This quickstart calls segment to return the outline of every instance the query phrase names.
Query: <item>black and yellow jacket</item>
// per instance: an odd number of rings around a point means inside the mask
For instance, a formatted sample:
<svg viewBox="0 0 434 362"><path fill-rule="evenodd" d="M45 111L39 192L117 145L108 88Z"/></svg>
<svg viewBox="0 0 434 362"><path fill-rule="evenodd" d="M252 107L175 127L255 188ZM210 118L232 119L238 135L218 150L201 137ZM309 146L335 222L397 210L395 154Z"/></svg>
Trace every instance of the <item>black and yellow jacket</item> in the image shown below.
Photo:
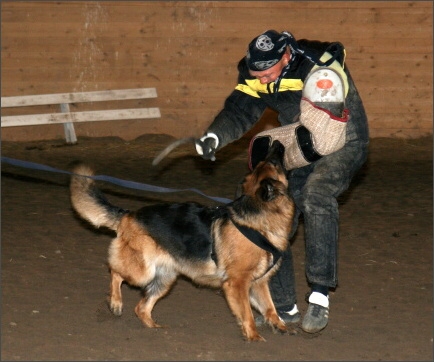
<svg viewBox="0 0 434 362"><path fill-rule="evenodd" d="M306 57L299 53L292 53L293 58L288 70L281 80L277 92L273 91L276 83L262 84L255 77L251 77L244 57L238 64L238 83L233 91L226 99L223 108L205 132L216 134L219 139L218 149L243 136L261 117L268 106L278 113L278 119L281 125L291 124L296 121L296 117L300 112L300 103L304 81L313 68L319 66ZM366 116L363 105L345 62L345 51L340 43L334 43L304 40L297 41L299 48L316 58L324 62L336 55L336 60L329 66L338 71L344 81L346 93L346 106L350 111L351 121L360 123L359 135L367 141L368 136ZM341 54L334 54L337 50Z"/></svg>

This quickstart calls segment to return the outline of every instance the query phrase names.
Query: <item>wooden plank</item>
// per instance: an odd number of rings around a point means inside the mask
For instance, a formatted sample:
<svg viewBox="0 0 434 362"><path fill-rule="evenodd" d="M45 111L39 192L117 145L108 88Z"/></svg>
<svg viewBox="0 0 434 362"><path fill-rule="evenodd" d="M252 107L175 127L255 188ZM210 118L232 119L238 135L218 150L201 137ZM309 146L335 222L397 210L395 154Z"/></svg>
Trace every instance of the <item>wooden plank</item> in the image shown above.
<svg viewBox="0 0 434 362"><path fill-rule="evenodd" d="M294 21L289 30L297 37L311 36L317 34L323 39L324 32L336 37L340 33L333 31L339 23L339 28L345 30L339 37L358 39L361 34L367 40L388 36L394 40L399 32L399 38L410 40L419 33L432 32L432 21L427 20L433 15L426 8L419 9L403 7L398 10L392 8L382 12L377 9L359 10L348 16L348 12L337 11L332 8L328 10L323 9L311 12L307 16L305 9L296 10L291 8L291 14ZM216 15L202 14L203 19L201 23L204 28L198 33L196 18L186 18L180 24L161 28L157 37L153 21L145 25L139 18L135 21L131 19L132 14L124 21L119 21L116 13L106 17L110 22L114 41L124 41L128 36L128 43L137 42L158 43L170 38L205 38L215 36L227 39L228 35L235 36L240 36L240 29L251 29L251 18L257 18L258 9L253 8L245 9L242 17L233 9L229 8L225 10L219 9ZM9 35L3 39L3 43L7 45L16 39L21 38L23 42L30 43L36 38L48 38L54 36L74 40L85 36L88 32L83 27L84 19L78 19L75 23L72 18L58 23L52 21L53 16L45 20L40 18L36 21L23 20L25 26L21 23L2 22L2 32ZM94 22L92 26L92 39L95 44L111 44L104 39L107 35L107 22ZM269 8L269 17L281 28L286 20L286 14L278 8ZM317 29L313 28L307 33L297 33L297 29L303 29L303 22L318 24L323 22L324 18L329 19L329 32L327 24ZM169 12L152 14L157 24L174 16ZM257 28L266 28L268 20L257 19ZM249 37L248 33L242 31L243 37ZM183 31L177 32L177 26ZM401 22L404 17L406 22Z"/></svg>
<svg viewBox="0 0 434 362"><path fill-rule="evenodd" d="M391 87L403 88L432 86L432 61L419 62L415 58L413 61L403 62L401 66L395 65L385 62L367 60L363 63L352 61L347 62L358 87L365 84L370 88L386 84ZM199 94L200 98L212 96L209 90L231 89L235 88L237 77L236 66L232 65L226 73L218 72L210 74L200 71L195 75L193 70L181 75L171 72L170 82L166 88L161 90L160 98L164 98L162 93L171 98L181 96L189 92L190 94L196 90L208 90L207 92ZM56 77L42 77L33 71L25 74L33 78L34 86L24 79L12 76L17 73L2 74L2 91L3 95L15 93L25 90L32 91L37 88L40 93L52 90ZM99 86L109 87L114 86L116 82L121 83L124 78L134 76L125 69L125 73L119 70L113 71L109 80L107 78L97 79ZM70 88L71 84L66 80L59 80L55 86L61 90ZM152 76L139 73L135 76L140 76L143 82L154 80ZM189 74L194 74L190 79ZM61 75L61 71L55 73Z"/></svg>
<svg viewBox="0 0 434 362"><path fill-rule="evenodd" d="M347 64L351 71L364 73L364 77L382 77L387 74L391 81L398 80L397 74L407 73L418 74L426 79L427 74L432 74L432 55L428 49L418 55L414 52L405 54L394 53L373 54L367 49L362 49L362 52L355 50L347 50ZM180 65L175 68L167 67L165 74L171 85L182 82L186 82L193 87L196 83L213 83L224 82L227 75L231 76L231 84L237 80L237 65L242 56L241 51L238 57L221 55L213 56L213 62L206 60L197 60L193 57L183 59ZM2 62L2 95L8 95L6 86L12 86L18 89L24 87L18 86L20 82L28 83L31 78L38 86L46 83L65 84L71 84L70 80L61 77L68 63L59 62L56 64L42 60L32 61L33 68L21 70L12 63ZM157 86L156 78L161 76L158 70L158 59L152 63L156 68L148 69L133 69L128 62L113 61L112 66L101 67L93 75L98 84L110 82L119 86L122 81L126 79L133 81L135 77L140 79L140 83L127 84L127 86L136 86L142 84ZM110 72L110 77L106 77L106 72ZM70 85L65 89L75 89ZM87 65L83 64L83 69L87 69ZM25 57L21 61L27 61ZM213 71L209 72L211 66ZM195 66L191 63L195 61Z"/></svg>
<svg viewBox="0 0 434 362"><path fill-rule="evenodd" d="M153 69L132 67L132 65L141 63L140 54L153 52L147 47L130 45L137 48L135 52L128 54L129 46L123 45L116 48L120 53L105 52L91 57L90 53L84 52L90 57L79 60L72 58L71 52L50 51L45 46L38 49L28 50L24 47L14 47L14 49L2 50L2 70L9 70L3 74L2 78L11 71L19 71L23 74L37 72L43 75L49 75L54 73L51 68L55 70L67 67L76 72L81 69L94 69L100 73L104 70L109 72L120 71L135 74L138 70L145 74L154 72L167 63L176 63L176 67L168 67L169 74L187 69L193 69L206 72L205 66L225 68L229 66L236 67L236 63L245 55L245 48L248 41L243 39L231 40L230 50L223 44L223 40L217 40L209 42L198 42L194 46L183 42L175 48L169 44L160 44L160 51L153 54L147 65ZM408 61L426 56L432 59L432 39L424 38L415 38L405 41L407 51L402 53L399 39L384 39L376 44L367 38L360 36L357 41L340 39L346 48L347 54L347 59L364 61L377 58L382 61L396 63L402 60ZM21 63L33 65L30 69L18 67ZM100 63L97 67L89 61L94 57ZM61 48L61 42L55 43ZM205 47L206 43L212 47Z"/></svg>
<svg viewBox="0 0 434 362"><path fill-rule="evenodd" d="M74 16L78 18L83 16L83 9L87 10L96 9L109 15L115 14L130 20L132 16L142 19L145 11L152 12L166 10L173 10L185 8L190 9L218 10L227 8L232 9L250 9L254 8L259 9L264 8L268 10L273 8L294 10L301 9L310 11L321 9L334 9L344 11L348 11L349 8L365 9L381 9L386 10L399 8L408 9L424 8L428 9L432 9L432 1L389 1L272 1L112 1L96 2L70 1L56 2L54 7L52 1L39 2L38 7L33 6L32 1L21 2L19 1L4 1L2 5L2 21L4 16L9 21L22 21L27 19L29 13L35 14L37 19L45 17L49 20L61 22L73 18ZM53 12L59 15L55 17L50 17Z"/></svg>
<svg viewBox="0 0 434 362"><path fill-rule="evenodd" d="M156 118L160 118L161 116L159 108L142 108L138 109L128 109L116 110L94 111L63 113L41 114L17 116L2 116L1 123L1 127L24 126L33 125L52 124L72 122L84 122L103 121L114 120L135 119Z"/></svg>
<svg viewBox="0 0 434 362"><path fill-rule="evenodd" d="M220 1L212 6L202 5L198 2L188 2L187 8L180 8L177 2L169 2L170 6L153 5L160 2L152 1L150 6L144 6L139 2L134 2L135 9L128 6L126 1L119 4L115 2L103 2L98 6L79 5L74 7L66 4L63 9L41 4L35 7L31 5L24 9L15 9L7 11L8 6L2 4L2 20L10 23L37 22L46 21L52 23L64 23L81 21L86 17L91 17L99 23L111 23L111 19L118 22L142 22L143 17L150 14L159 21L159 17L171 19L175 12L178 17L188 15L189 20L194 22L195 16L204 18L204 16L215 17L216 13L221 15L232 14L238 9L249 16L251 11L257 14L261 12L261 8L266 7L268 15L272 16L273 11L280 13L282 17L287 15L283 10L291 11L292 22L298 21L298 14L306 14L306 10L310 9L305 17L309 17L318 13L336 13L351 14L350 20L359 16L363 17L367 14L388 14L401 13L408 14L414 12L429 11L432 7L432 2L396 2L387 1L384 7L379 2L365 1L352 3L335 1L327 2L309 1L290 2L286 1L276 2L264 1L260 2L256 1L244 2L246 6L239 2L230 1L228 6L222 6ZM357 8L357 13L351 12L351 8ZM55 18L52 13L57 14ZM238 19L242 21L243 17ZM158 7L158 11L154 10Z"/></svg>
<svg viewBox="0 0 434 362"><path fill-rule="evenodd" d="M143 30L144 26L120 23L116 32L112 31L114 41L121 42L127 37L129 43L136 42L147 42L157 43L170 38L174 40L187 37L196 38L205 38L214 37L221 38L223 43L229 37L239 37L241 31L247 42L261 31L269 27L269 22L264 20L262 26L260 22L255 27L248 31L242 29L249 29L252 20L246 21L243 25L239 23L239 12L222 15L222 21L210 20L203 31L198 36L198 29L194 22L182 25L187 25L180 35L171 27L162 28L157 36L154 31L155 24L151 23ZM397 32L405 40L411 40L414 35L430 32L432 22L428 21L429 14L422 14L418 16L409 14L405 22L398 25L388 21L378 22L355 21L342 26L345 32L340 34L336 30L336 26L317 28L302 30L301 25L293 24L289 26L282 24L281 28L290 30L297 39L318 37L318 39L337 40L344 38L354 39L354 35L360 36L365 39L372 40L371 36L376 35L382 39L387 38L396 39ZM14 36L9 41L7 37L1 43L9 44L14 39L21 39L25 42L30 43L35 39L55 36L67 39L75 39L85 37L87 33L76 24L72 23L67 27L63 27L50 23L32 23L30 28L16 25L10 23L2 27L2 33ZM107 38L106 31L107 25L99 26L94 29L92 39L95 44L108 44L103 37ZM335 24L340 21L339 15L324 14L313 17L319 22L331 17L330 23ZM324 30L328 30L328 35L324 36ZM316 20L308 18L310 23ZM403 14L396 19L404 18ZM283 19L278 20L278 22L283 23ZM238 23L237 28L232 25ZM256 15L252 12L251 17Z"/></svg>
<svg viewBox="0 0 434 362"><path fill-rule="evenodd" d="M410 139L423 137L432 135L432 132L425 132L422 130L403 130L398 128L390 129L386 129L378 128L371 131L370 136L372 138L397 138Z"/></svg>
<svg viewBox="0 0 434 362"><path fill-rule="evenodd" d="M71 144L75 144L77 141L77 139L75 131L73 122L68 122L63 124L66 141L67 143ZM60 105L60 109L62 113L70 113L70 108L68 103L63 103L61 104Z"/></svg>
<svg viewBox="0 0 434 362"><path fill-rule="evenodd" d="M399 77L394 74L398 74L398 68L395 73L389 74L379 74L378 78L373 73L366 74L362 71L358 72L353 72L353 77L362 97L365 97L370 94L383 100L387 105L389 100L393 102L399 102L401 98L405 101L412 100L419 104L419 100L428 99L432 99L433 92L432 87L432 70L426 70L425 75L419 74L410 74L407 78L405 74ZM176 86L159 91L160 96L159 100L149 100L149 103L125 105L120 104L115 106L110 104L104 105L108 108L128 108L150 106L159 106L163 103L165 108L174 105L179 105L183 108L188 108L194 105L198 105L211 102L216 106L222 106L225 99L235 87L236 75L232 76L222 77L220 83L216 80L212 83L212 87L209 86L210 82L200 82L200 79L190 83L183 80L176 80ZM42 90L49 90L52 85L51 81L47 83L38 83L38 89ZM16 82L13 89L25 88L25 83ZM2 109L2 114L12 114L9 108ZM84 110L88 105L84 104L79 108ZM48 113L44 110L40 112L36 111L32 113ZM13 92L6 88L2 92ZM65 83L63 88L68 87ZM24 114L24 110L19 112Z"/></svg>
<svg viewBox="0 0 434 362"><path fill-rule="evenodd" d="M62 93L54 94L34 95L1 97L1 108L40 105L70 103L84 102L107 101L133 99L153 98L157 98L156 88L138 88L136 89L113 90L103 91L98 91L74 93Z"/></svg>
<svg viewBox="0 0 434 362"><path fill-rule="evenodd" d="M171 75L186 71L209 72L209 69L205 69L206 65L212 66L216 73L228 67L236 67L236 63L243 55L246 42L242 40L236 42L232 41L233 52L229 57L219 41L211 42L212 48L202 48L199 44L194 46L185 44L184 49L188 49L188 56L182 56L183 61L178 63L176 68L168 68L166 73ZM358 39L358 45L348 41L346 46L347 56L347 61L359 60L364 62L368 60L372 61L376 58L383 58L387 62L387 56L397 61L401 59L409 61L426 56L432 58L431 50L426 38L408 40L408 53L402 53L398 47L399 40L395 39L383 42L380 47L362 39ZM67 66L77 68L78 66L65 52L44 50L27 50L23 48L10 52L5 50L2 54L2 70L17 71L17 62L28 62L32 64L33 71L49 67L49 70L45 70L45 74L52 73L51 69L63 69ZM100 55L104 63L104 67L112 72L123 72L130 73L135 71L131 67L131 61L139 61L137 56L132 56L122 51L123 47L119 47L120 51L119 56L109 55ZM156 54L153 58L153 64L161 64L166 61L175 61L175 57L167 55L175 49L165 45L159 47L162 51L167 49L167 53ZM88 62L82 61L83 68L90 67ZM195 67L191 64L195 59L200 59ZM61 41L55 44L60 47ZM150 52L144 49L143 53ZM4 72L3 77L8 74Z"/></svg>
<svg viewBox="0 0 434 362"><path fill-rule="evenodd" d="M358 86L376 87L385 85L399 89L415 86L423 88L427 86L432 87L432 59L414 58L410 60L394 61L388 61L379 56L378 60L367 59L363 61L348 59L348 66ZM191 92L196 89L207 89L211 90L228 89L235 87L237 79L236 61L229 66L223 68L217 65L211 72L201 64L196 67L183 68L182 73L175 70L168 70L166 75L167 81L171 80L170 86L160 88L159 93L164 92L172 98L182 97L187 89ZM61 76L62 68L52 67L52 74L43 77L37 72L28 70L21 72L15 69L10 72L2 72L2 95L10 95L20 90L20 94L35 93L35 87L38 93L48 92L53 89L54 83L58 90L72 89L71 82L67 79L56 79L55 75ZM98 79L98 87L108 89L119 85L122 81L130 83L129 85L134 86L134 77L140 78L142 84L156 84L155 77L159 75L155 71L135 73L125 67L120 67L111 70L110 79L106 78L103 74ZM30 85L35 84L33 87L29 87L29 78L33 80ZM205 98L211 94L203 94Z"/></svg>

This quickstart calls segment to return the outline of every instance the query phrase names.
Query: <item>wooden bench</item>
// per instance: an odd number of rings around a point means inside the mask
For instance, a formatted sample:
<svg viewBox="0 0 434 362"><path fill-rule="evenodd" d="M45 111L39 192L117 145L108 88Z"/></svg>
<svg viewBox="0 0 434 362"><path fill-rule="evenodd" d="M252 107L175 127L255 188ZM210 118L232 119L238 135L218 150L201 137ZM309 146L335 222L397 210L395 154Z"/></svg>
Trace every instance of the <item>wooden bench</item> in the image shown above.
<svg viewBox="0 0 434 362"><path fill-rule="evenodd" d="M156 88L139 88L137 89L129 89L85 92L19 96L1 97L1 107L5 108L35 106L46 105L60 105L60 113L48 113L2 116L1 119L1 127L22 126L63 123L66 141L68 143L76 143L77 141L73 122L86 122L115 120L157 118L161 117L159 108L133 108L101 110L70 112L70 104L85 102L115 101L135 99L157 98Z"/></svg>

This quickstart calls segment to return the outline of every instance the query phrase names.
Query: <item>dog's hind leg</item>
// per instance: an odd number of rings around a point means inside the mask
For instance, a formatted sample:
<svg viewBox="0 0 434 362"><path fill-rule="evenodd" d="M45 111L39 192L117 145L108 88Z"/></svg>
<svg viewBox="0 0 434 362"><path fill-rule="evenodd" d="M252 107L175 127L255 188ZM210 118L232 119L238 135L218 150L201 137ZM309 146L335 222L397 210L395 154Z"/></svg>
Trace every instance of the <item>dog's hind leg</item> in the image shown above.
<svg viewBox="0 0 434 362"><path fill-rule="evenodd" d="M248 341L266 341L258 332L254 320L252 311L249 300L249 285L245 278L240 278L236 279L232 278L227 280L223 283L223 288L228 303L233 313L241 326L244 335Z"/></svg>
<svg viewBox="0 0 434 362"><path fill-rule="evenodd" d="M263 315L265 320L271 325L274 331L278 330L282 333L287 333L287 328L284 322L278 316L271 296L267 280L262 280L258 281L252 285L250 293L250 300L253 306Z"/></svg>
<svg viewBox="0 0 434 362"><path fill-rule="evenodd" d="M145 295L135 307L135 312L137 316L142 322L145 325L150 328L161 328L162 326L156 323L152 318L152 311L157 301L161 298L168 292L175 281L177 277L177 273L166 269L164 272L160 271L157 272L154 278L146 287L144 291Z"/></svg>
<svg viewBox="0 0 434 362"><path fill-rule="evenodd" d="M110 296L110 309L114 315L119 316L121 316L123 307L121 288L122 283L124 280L119 273L115 272L111 269L111 273Z"/></svg>

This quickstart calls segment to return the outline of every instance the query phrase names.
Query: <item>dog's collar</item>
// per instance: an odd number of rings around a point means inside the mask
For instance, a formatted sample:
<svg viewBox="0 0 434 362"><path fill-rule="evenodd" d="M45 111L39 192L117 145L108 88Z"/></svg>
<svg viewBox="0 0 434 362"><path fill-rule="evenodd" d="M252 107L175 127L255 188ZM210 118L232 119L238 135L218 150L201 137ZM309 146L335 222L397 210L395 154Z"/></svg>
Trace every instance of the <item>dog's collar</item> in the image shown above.
<svg viewBox="0 0 434 362"><path fill-rule="evenodd" d="M227 205L224 207L216 206L215 210L219 216L227 215L231 221L244 236L256 245L266 251L271 253L273 257L273 260L272 264L267 271L273 267L283 255L281 251L274 246L267 238L258 231L249 227L240 224L234 220L229 211ZM217 263L217 255L214 249L214 242L213 244L213 250L211 256L213 260Z"/></svg>
<svg viewBox="0 0 434 362"><path fill-rule="evenodd" d="M265 237L261 233L254 229L245 226L238 223L230 216L232 222L243 235L256 245L266 251L271 253L273 257L273 263L269 270L275 265L282 256L282 252L278 249Z"/></svg>

